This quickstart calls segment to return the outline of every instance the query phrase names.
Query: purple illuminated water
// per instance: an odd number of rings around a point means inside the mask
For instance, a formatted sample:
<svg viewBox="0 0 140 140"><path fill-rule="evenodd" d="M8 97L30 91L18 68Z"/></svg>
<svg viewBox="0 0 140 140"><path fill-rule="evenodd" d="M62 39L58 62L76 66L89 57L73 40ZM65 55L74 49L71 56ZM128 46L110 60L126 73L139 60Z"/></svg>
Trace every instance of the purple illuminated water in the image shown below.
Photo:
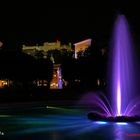
<svg viewBox="0 0 140 140"><path fill-rule="evenodd" d="M107 99L105 96L101 96L99 93L93 94L95 93L90 93L83 97L79 102L94 106L94 110L100 114L108 116L128 116L139 115L140 112L138 111L140 103L139 98L135 98L136 88L136 82L137 82L135 78L136 73L135 69L136 69L134 57L135 57L133 51L134 47L132 42L132 38L130 33L128 23L124 15L119 15L115 21L113 33L110 46L110 50L109 73L112 75L109 75L110 81L108 84L109 88L110 86L111 98Z"/></svg>
<svg viewBox="0 0 140 140"><path fill-rule="evenodd" d="M111 87L112 101L112 107L114 112L116 116L126 115L125 112L126 108L129 103L135 96L134 94L135 90L135 69L133 51L133 47L132 38L130 33L128 24L126 19L124 15L119 15L116 20L114 27L113 36L111 44L111 50L112 50L110 55L112 60L111 65L112 70L111 73L112 73L111 78L111 82L109 83Z"/></svg>

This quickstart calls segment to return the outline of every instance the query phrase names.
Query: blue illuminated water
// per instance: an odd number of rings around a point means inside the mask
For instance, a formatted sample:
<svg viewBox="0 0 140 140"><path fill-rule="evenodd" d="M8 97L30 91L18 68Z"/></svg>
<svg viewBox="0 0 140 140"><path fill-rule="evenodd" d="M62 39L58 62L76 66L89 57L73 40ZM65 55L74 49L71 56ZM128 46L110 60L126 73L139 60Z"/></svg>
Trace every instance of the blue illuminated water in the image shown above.
<svg viewBox="0 0 140 140"><path fill-rule="evenodd" d="M17 140L15 139L26 140L24 139L37 140L39 139L44 140L66 140L64 139L71 140L75 140L73 139L82 140L91 140L95 139L106 140L116 140L135 139L139 139L140 137L140 122L132 123L113 123L97 121L93 122L88 119L85 114L89 111L83 108L77 107L69 107L69 108L49 106L44 106L40 107L36 107L23 109L15 109L11 110L5 109L0 111L0 139L4 138L7 139L12 139ZM138 134L135 137L134 134Z"/></svg>

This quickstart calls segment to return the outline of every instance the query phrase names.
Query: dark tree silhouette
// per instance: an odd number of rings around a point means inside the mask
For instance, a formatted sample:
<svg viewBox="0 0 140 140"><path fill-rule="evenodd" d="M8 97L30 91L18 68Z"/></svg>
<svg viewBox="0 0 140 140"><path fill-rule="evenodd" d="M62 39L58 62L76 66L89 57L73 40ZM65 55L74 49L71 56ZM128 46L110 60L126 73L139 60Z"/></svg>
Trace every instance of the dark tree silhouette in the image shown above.
<svg viewBox="0 0 140 140"><path fill-rule="evenodd" d="M48 58L49 59L37 59L36 71L35 69L36 73L36 79L41 80L42 80L42 84L44 80L47 80L47 87L50 88L50 83L52 79L53 73L53 65L52 61Z"/></svg>

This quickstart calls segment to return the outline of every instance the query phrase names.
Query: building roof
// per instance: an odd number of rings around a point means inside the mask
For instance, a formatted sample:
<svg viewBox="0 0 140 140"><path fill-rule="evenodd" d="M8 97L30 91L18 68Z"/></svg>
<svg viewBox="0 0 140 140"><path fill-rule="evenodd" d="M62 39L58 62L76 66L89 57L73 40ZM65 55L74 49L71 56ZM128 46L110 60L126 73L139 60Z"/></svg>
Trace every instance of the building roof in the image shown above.
<svg viewBox="0 0 140 140"><path fill-rule="evenodd" d="M84 40L74 44L75 46L80 45L85 45L83 44L88 45L89 45L90 47L92 39L87 39L85 40Z"/></svg>

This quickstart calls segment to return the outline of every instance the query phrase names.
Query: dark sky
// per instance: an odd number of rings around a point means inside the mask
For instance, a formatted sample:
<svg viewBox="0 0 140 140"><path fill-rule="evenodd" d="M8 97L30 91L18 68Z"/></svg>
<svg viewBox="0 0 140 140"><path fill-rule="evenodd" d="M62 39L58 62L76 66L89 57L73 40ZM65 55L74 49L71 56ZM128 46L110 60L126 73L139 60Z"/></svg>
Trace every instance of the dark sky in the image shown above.
<svg viewBox="0 0 140 140"><path fill-rule="evenodd" d="M125 0L113 0L109 1L93 0L92 3L87 1L79 3L68 3L68 1L63 4L58 2L46 3L37 2L29 3L24 3L20 2L16 3L8 3L1 4L0 15L1 19L0 26L0 39L5 43L12 46L20 45L24 43L27 44L38 43L42 43L46 41L55 41L57 38L63 42L71 42L73 43L91 37L95 43L96 42L101 45L107 44L109 40L111 33L113 24L117 14L121 13L125 14L131 28L134 34L135 39L139 44L140 30L140 8L137 6L139 2L135 3L135 0L131 1Z"/></svg>

